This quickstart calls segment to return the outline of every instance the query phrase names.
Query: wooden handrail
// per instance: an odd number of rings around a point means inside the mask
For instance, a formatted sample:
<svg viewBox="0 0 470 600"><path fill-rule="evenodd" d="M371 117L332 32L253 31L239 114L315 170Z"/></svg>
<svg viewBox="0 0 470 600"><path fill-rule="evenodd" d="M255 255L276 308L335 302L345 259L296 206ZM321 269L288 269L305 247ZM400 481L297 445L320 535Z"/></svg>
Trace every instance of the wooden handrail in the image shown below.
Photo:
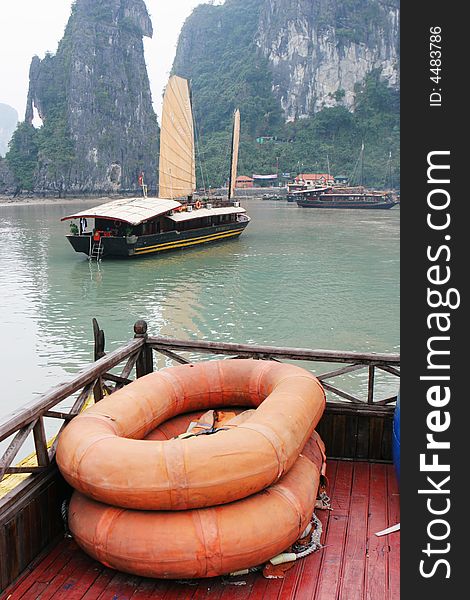
<svg viewBox="0 0 470 600"><path fill-rule="evenodd" d="M104 354L104 334L94 319L95 355L98 359L69 380L54 387L38 399L20 407L0 420L0 442L12 435L17 434L0 458L0 481L5 473L22 472L42 472L50 463L54 456L57 443L57 437L48 452L43 423L44 416L64 420L58 434L80 410L92 390L97 401L105 392L109 393L131 382L129 375L135 366L136 378L153 371L153 350L178 363L188 363L188 359L179 355L177 351L242 358L268 359L278 361L282 359L326 363L341 363L347 365L318 375L326 390L341 398L339 402L326 403L353 413L388 414L393 408L389 404L395 400L393 396L384 400L374 401L375 367L399 378L400 354L350 352L244 344L190 340L181 340L163 337L150 337L147 333L147 323L139 320L134 327L135 337L124 345L108 354ZM331 384L328 380L364 368L368 370L367 400L363 401ZM12 462L31 431L33 431L38 466L24 467L11 467ZM61 410L51 410L63 400L80 390L81 393L68 413ZM110 374L109 370L128 359L120 375ZM111 389L106 386L104 381L112 381L115 385Z"/></svg>
<svg viewBox="0 0 470 600"><path fill-rule="evenodd" d="M32 421L39 418L46 412L61 401L95 380L129 356L139 351L145 344L145 338L135 338L123 346L101 358L75 375L71 380L57 385L39 398L20 407L0 420L0 442Z"/></svg>
<svg viewBox="0 0 470 600"><path fill-rule="evenodd" d="M391 365L398 366L400 362L400 355L393 353L370 353L321 350L314 350L302 348L289 348L273 346L264 346L219 342L187 340L180 340L163 337L154 337L148 336L147 344L157 350L176 350L225 355L268 357L321 362L350 363L360 363L369 366L386 366Z"/></svg>

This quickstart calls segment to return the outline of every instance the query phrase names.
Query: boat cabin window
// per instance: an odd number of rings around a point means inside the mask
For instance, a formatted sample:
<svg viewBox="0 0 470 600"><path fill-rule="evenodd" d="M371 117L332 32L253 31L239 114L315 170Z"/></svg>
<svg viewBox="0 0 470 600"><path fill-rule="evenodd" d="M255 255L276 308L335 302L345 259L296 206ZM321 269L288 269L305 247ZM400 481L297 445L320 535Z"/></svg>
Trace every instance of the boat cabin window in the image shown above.
<svg viewBox="0 0 470 600"><path fill-rule="evenodd" d="M124 228L122 223L118 221L114 221L107 219L101 219L97 218L95 221L95 231L100 233L101 237L115 237L122 234Z"/></svg>
<svg viewBox="0 0 470 600"><path fill-rule="evenodd" d="M161 232L161 223L160 219L156 219L142 223L142 235L150 235L157 234Z"/></svg>

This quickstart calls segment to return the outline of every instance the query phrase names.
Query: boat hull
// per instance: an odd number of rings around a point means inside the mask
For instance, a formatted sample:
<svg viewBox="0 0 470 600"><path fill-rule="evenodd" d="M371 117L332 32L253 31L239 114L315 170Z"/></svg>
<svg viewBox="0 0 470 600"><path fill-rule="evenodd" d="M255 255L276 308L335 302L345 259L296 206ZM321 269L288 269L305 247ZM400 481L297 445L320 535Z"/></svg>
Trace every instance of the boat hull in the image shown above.
<svg viewBox="0 0 470 600"><path fill-rule="evenodd" d="M245 221L184 231L174 231L158 234L138 236L135 243L129 243L125 237L101 237L102 252L100 258L114 257L119 258L131 258L139 256L143 256L165 252L233 239L241 235L248 224L249 220ZM66 235L68 240L76 252L91 256L93 241L90 235Z"/></svg>
<svg viewBox="0 0 470 600"><path fill-rule="evenodd" d="M304 200L297 200L298 206L304 208L340 209L380 209L380 210L393 208L398 203L394 202L380 201L376 202L346 201L332 201L310 200L306 199Z"/></svg>

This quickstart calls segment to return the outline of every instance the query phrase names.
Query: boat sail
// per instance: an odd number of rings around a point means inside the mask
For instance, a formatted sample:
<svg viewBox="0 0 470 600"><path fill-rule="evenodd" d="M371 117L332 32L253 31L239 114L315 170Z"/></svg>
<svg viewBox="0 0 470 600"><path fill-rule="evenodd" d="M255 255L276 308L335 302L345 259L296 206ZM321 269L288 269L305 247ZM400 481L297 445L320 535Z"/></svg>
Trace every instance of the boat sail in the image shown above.
<svg viewBox="0 0 470 600"><path fill-rule="evenodd" d="M232 146L231 159L230 176L228 190L228 198L229 200L234 196L236 184L238 164L239 145L240 135L240 112L238 108L234 113L234 119L232 137Z"/></svg>
<svg viewBox="0 0 470 600"><path fill-rule="evenodd" d="M192 195L196 188L194 129L189 82L185 79L175 76L170 79L165 91L162 112L162 122L160 140L159 180L159 197L172 199Z"/></svg>
<svg viewBox="0 0 470 600"><path fill-rule="evenodd" d="M235 110L232 140L232 155L228 199L194 199L193 194L196 188L194 124L193 118L190 86L187 80L175 75L170 78L164 95L160 145L159 170L159 196L155 198L144 197L115 200L62 218L62 220L85 219L94 219L94 226L89 230L74 228L67 237L76 252L83 252L91 259L100 260L105 257L131 257L146 255L220 241L239 237L250 221L245 209L233 200L237 168L240 131L240 112Z"/></svg>

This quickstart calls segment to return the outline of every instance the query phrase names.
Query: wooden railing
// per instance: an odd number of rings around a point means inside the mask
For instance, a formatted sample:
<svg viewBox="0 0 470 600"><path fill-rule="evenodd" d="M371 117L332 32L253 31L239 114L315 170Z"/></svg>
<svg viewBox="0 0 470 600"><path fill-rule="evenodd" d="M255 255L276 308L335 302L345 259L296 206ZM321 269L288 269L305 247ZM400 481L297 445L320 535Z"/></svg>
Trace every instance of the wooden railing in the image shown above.
<svg viewBox="0 0 470 600"><path fill-rule="evenodd" d="M47 470L54 458L60 433L70 419L77 415L92 394L96 402L106 395L131 382L130 375L134 368L138 377L148 372L148 349L145 344L146 326L143 322L137 322L134 328L136 337L120 348L108 354L104 354L104 333L93 319L95 343L95 362L81 371L69 381L58 385L38 399L20 407L0 420L0 442L14 435L0 459L0 482L6 474L38 473ZM11 466L32 431L34 442L34 450L37 458L36 465L18 466ZM48 445L45 432L44 418L51 418L64 421L53 443ZM69 411L52 410L66 398L73 397L78 393ZM108 372L124 361L126 362L119 376Z"/></svg>
<svg viewBox="0 0 470 600"><path fill-rule="evenodd" d="M331 392L346 402L348 406L355 405L362 408L365 404L376 407L388 405L395 402L397 398L396 394L375 402L374 395L376 370L381 370L399 378L400 355L394 354L348 352L265 346L203 341L184 341L161 337L147 337L147 345L175 362L183 364L192 362L193 358L189 359L175 352L183 352L229 356L233 358L251 358L265 360L283 360L322 363L348 363L343 367L339 368L316 375L327 392ZM326 381L345 374L359 371L364 369L368 370L367 398L362 399L327 382Z"/></svg>
<svg viewBox="0 0 470 600"><path fill-rule="evenodd" d="M140 320L134 325L135 338L120 348L106 355L104 333L93 319L95 346L95 362L81 371L69 381L56 386L37 400L24 405L0 420L0 442L12 437L0 460L0 481L8 474L37 474L48 470L54 459L59 434L67 423L80 412L92 393L96 401L133 381L130 377L134 371L136 378L152 372L154 367L153 352L158 353L176 363L184 364L198 360L196 354L278 361L282 360L322 363L345 364L340 367L317 375L328 394L328 405L332 411L351 412L363 415L379 415L393 411L392 403L396 400L396 395L377 401L374 393L377 369L399 378L400 357L396 354L385 354L329 351L202 341L185 341L161 337L148 337L147 324ZM331 379L355 372L366 369L368 373L367 396L363 399L332 384ZM11 466L32 433L37 464L18 466ZM44 422L45 417L63 421L52 444L47 443ZM55 408L66 398L74 398L71 408L67 411ZM126 361L119 376L109 371ZM329 399L334 393L336 401ZM190 353L190 358L180 353Z"/></svg>

